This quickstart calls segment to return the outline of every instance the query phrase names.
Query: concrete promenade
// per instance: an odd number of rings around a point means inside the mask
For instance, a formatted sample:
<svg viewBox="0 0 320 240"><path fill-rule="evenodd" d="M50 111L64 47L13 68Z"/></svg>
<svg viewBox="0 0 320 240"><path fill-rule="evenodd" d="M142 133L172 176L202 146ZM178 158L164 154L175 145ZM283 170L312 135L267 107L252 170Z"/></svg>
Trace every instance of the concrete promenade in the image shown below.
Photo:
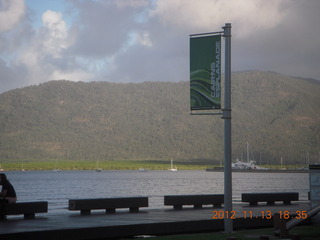
<svg viewBox="0 0 320 240"><path fill-rule="evenodd" d="M22 216L8 216L8 220L4 222L0 222L0 239L10 240L27 239L44 239L48 240L55 239L61 240L66 239L70 240L89 239L107 239L129 237L140 235L154 235L222 231L224 226L222 218L228 215L222 215L223 208L219 208L205 207L201 209L194 209L190 207L181 210L174 210L170 208L156 209L144 208L138 213L131 213L127 210L120 210L113 214L105 214L104 211L92 211L92 214L88 216L81 216L79 211L71 211L65 210L65 213L57 215L52 213L42 214L38 214L35 219L28 220L24 220ZM252 207L245 203L234 203L233 208L236 219L234 220L234 229L258 227L273 227L273 218L269 219L270 215L280 212L288 211L291 216L297 214L297 211L305 211L309 209L310 205L308 201L298 201L288 205L284 205L280 203L270 206L263 204ZM218 219L211 219L214 217Z"/></svg>

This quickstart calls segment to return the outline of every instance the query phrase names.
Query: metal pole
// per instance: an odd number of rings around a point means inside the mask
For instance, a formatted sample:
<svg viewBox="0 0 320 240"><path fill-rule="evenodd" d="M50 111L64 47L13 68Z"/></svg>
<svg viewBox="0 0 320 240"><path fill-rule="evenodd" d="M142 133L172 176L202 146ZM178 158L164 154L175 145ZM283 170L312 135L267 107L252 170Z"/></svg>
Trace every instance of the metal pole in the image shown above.
<svg viewBox="0 0 320 240"><path fill-rule="evenodd" d="M225 43L225 97L223 113L224 125L224 209L225 213L230 213L224 215L229 217L232 210L232 173L231 162L232 164L231 155L232 151L231 144L231 23L226 23L224 27L223 26L224 31ZM231 233L233 230L233 220L229 218L224 218L224 231L227 233Z"/></svg>

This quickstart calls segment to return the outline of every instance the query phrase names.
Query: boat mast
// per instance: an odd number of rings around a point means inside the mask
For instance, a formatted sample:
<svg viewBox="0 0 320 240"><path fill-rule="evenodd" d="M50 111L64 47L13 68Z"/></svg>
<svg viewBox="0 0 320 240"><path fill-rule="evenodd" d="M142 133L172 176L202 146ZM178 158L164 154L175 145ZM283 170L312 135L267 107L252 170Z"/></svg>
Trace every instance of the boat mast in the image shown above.
<svg viewBox="0 0 320 240"><path fill-rule="evenodd" d="M251 162L250 161L249 158L250 160L249 153L249 144L247 141L247 163Z"/></svg>

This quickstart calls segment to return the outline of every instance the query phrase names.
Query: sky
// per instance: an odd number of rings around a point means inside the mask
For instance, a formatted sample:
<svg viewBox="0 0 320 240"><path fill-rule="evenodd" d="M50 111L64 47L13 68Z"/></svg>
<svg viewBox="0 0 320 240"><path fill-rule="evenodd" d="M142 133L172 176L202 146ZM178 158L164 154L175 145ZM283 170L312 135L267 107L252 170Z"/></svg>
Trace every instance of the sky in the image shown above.
<svg viewBox="0 0 320 240"><path fill-rule="evenodd" d="M320 0L162 0L0 0L0 93L13 89L33 85L37 85L52 80L91 81L126 82L162 81L168 82L189 81L189 34L221 31L226 22L232 24L232 72L252 70L272 71L292 76L320 79Z"/></svg>

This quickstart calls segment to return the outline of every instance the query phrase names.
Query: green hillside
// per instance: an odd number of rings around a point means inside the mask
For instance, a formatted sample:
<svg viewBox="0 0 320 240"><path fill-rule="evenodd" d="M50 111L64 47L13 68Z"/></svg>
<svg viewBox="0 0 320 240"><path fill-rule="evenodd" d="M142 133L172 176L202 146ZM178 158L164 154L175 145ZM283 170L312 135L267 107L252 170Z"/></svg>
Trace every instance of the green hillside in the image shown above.
<svg viewBox="0 0 320 240"><path fill-rule="evenodd" d="M173 160L194 163L209 162L213 164L219 164L223 158L223 121L220 116L191 116L189 102L189 82L156 82L132 83L89 82L53 81L35 86L31 86L6 92L0 95L0 162L59 160L147 160ZM320 81L300 79L269 72L250 71L232 74L232 104L233 158L245 158L247 141L249 143L251 152L257 162L264 164L279 163L282 156L284 164L295 163L306 163L308 155L311 162L320 162Z"/></svg>

